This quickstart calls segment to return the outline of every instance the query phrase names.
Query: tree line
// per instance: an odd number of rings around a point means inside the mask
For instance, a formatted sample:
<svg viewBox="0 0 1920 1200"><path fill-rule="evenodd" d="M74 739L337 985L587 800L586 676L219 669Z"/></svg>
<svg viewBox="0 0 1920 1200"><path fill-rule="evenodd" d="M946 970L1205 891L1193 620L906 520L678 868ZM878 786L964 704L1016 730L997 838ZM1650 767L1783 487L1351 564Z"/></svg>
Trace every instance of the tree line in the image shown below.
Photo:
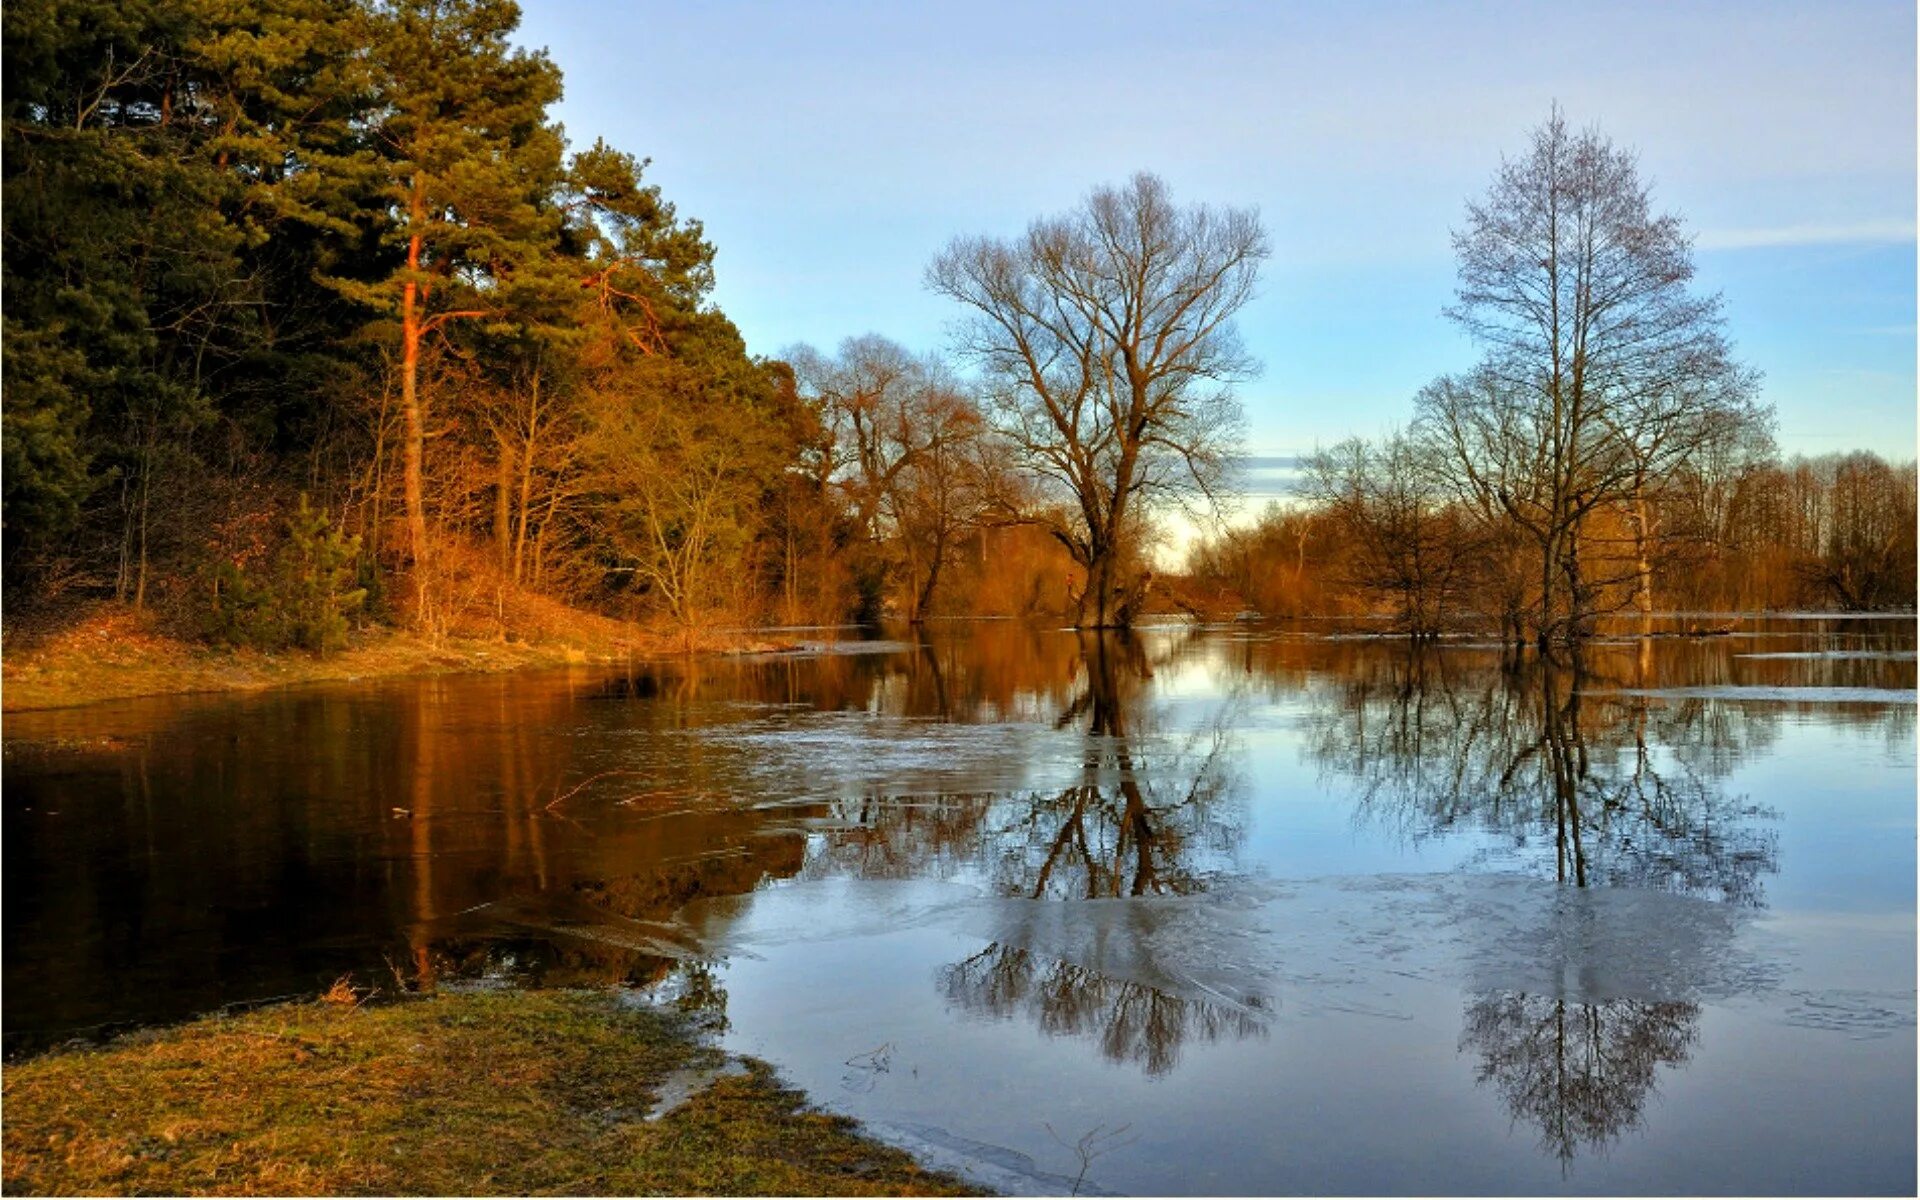
<svg viewBox="0 0 1920 1200"><path fill-rule="evenodd" d="M1550 647L1590 636L1601 616L1627 610L1651 633L1656 611L1808 607L1912 608L1915 596L1915 468L1862 453L1782 461L1774 450L1772 409L1758 400L1760 377L1733 357L1719 298L1694 293L1691 244L1676 217L1656 212L1633 157L1595 130L1573 131L1556 109L1521 156L1506 162L1454 236L1459 286L1447 316L1484 351L1480 363L1421 389L1409 425L1377 440L1352 439L1305 457L1300 505L1272 508L1252 525L1203 539L1190 556L1190 575L1267 613L1383 613L1412 638L1429 638L1456 624L1497 625L1504 641Z"/></svg>
<svg viewBox="0 0 1920 1200"><path fill-rule="evenodd" d="M514 44L519 12L509 0L24 0L4 10L0 202L4 202L4 589L16 616L104 600L155 611L213 638L326 648L355 620L386 620L427 633L532 634L602 615L665 622L689 639L709 625L1048 613L1091 627L1126 625L1150 602L1158 522L1179 507L1209 508L1231 484L1243 419L1236 391L1257 369L1234 328L1271 250L1254 211L1179 203L1160 179L1141 173L1011 237L961 236L932 258L924 281L965 315L948 357L918 353L874 334L757 356L714 302L716 246L647 179L648 160L602 142L572 147L552 115L563 78L548 57ZM1691 298L1686 242L1672 219L1649 217L1629 160L1556 119L1470 215L1457 318L1489 348L1482 368L1427 389L1413 430L1387 445L1339 447L1317 467L1315 555L1335 536L1352 594L1398 590L1421 631L1471 603L1552 637L1576 635L1616 587L1613 545L1631 545L1645 603L1671 556L1751 502L1727 474L1765 460L1765 413L1720 335L1718 301ZM1899 570L1862 559L1887 533L1850 515L1912 494L1909 476L1847 485L1848 553L1829 583L1853 604L1882 603ZM1198 569L1240 547L1261 545L1263 525L1207 544ZM1675 498L1710 470L1715 490L1694 513Z"/></svg>
<svg viewBox="0 0 1920 1200"><path fill-rule="evenodd" d="M1252 213L1177 207L1160 181L1144 175L1016 238L958 240L929 270L929 283L977 314L964 351L979 377L872 335L760 358L712 301L716 247L645 179L648 161L602 143L570 148L551 114L563 81L553 62L512 43L519 13L509 0L254 0L249 3L29 0L6 9L5 32L5 582L16 611L98 597L190 615L221 633L336 641L350 607L434 633L560 620L552 601L694 629L719 620L804 622L943 612L1062 613L1096 625L1124 623L1143 598L1143 535L1158 497L1216 485L1235 423L1229 378L1245 367L1230 327L1266 248Z"/></svg>

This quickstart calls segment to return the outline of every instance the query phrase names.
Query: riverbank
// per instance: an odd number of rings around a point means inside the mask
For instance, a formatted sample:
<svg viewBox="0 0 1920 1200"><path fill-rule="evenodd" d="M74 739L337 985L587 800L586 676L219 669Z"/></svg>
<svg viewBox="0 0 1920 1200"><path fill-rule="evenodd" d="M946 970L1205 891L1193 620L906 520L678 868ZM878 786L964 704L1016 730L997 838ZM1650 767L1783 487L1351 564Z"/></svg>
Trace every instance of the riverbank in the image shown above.
<svg viewBox="0 0 1920 1200"><path fill-rule="evenodd" d="M683 642L641 627L582 612L565 623L568 631L518 639L449 637L434 641L396 629L373 628L352 633L347 648L324 657L297 650L276 653L220 647L173 636L151 617L120 606L102 606L53 632L8 637L0 662L0 712L77 706L105 700L178 693L256 690L301 683L458 672L506 671L532 667L617 662L684 653ZM700 653L741 652L780 648L745 635L718 635L696 647Z"/></svg>
<svg viewBox="0 0 1920 1200"><path fill-rule="evenodd" d="M607 992L509 991L447 994L376 1006L303 1002L137 1034L105 1047L64 1050L9 1065L4 1072L4 1190L10 1194L579 1194L979 1195L958 1177L921 1170L908 1155L863 1137L852 1122L812 1110L762 1063L726 1059L671 1015L624 1005Z"/></svg>

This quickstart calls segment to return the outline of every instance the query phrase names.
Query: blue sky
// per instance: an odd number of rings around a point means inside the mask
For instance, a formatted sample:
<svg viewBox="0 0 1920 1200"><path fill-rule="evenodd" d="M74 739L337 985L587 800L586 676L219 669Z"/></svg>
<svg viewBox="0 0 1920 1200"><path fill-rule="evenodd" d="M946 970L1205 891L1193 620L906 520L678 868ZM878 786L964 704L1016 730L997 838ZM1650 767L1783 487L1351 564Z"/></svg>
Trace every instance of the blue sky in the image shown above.
<svg viewBox="0 0 1920 1200"><path fill-rule="evenodd" d="M1911 3L1550 4L996 4L609 4L584 0L526 0L521 41L548 49L567 78L560 116L577 146L599 137L654 161L648 175L684 215L701 219L719 249L717 298L758 354L875 331L922 350L941 349L954 309L922 288L924 265L956 233L1009 234L1140 168L1160 173L1184 200L1259 206L1275 251L1240 329L1265 372L1243 390L1252 454L1278 460L1352 434L1375 435L1406 419L1414 392L1435 375L1471 364L1476 354L1439 315L1454 286L1448 230L1557 99L1575 125L1595 124L1638 154L1659 206L1682 215L1697 238L1700 287L1721 292L1742 358L1762 371L1787 452L1864 448L1911 458L1915 443L1915 12Z"/></svg>

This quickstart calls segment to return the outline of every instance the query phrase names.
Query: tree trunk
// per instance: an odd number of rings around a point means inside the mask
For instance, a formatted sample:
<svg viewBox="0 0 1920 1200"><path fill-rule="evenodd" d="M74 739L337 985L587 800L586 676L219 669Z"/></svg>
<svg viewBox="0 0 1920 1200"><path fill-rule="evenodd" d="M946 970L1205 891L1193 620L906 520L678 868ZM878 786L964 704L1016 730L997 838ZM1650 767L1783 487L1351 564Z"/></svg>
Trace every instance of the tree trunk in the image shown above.
<svg viewBox="0 0 1920 1200"><path fill-rule="evenodd" d="M497 441L498 454L497 463L495 509L493 521L493 534L496 546L496 556L502 572L506 573L511 568L513 549L512 526L515 454L502 435Z"/></svg>
<svg viewBox="0 0 1920 1200"><path fill-rule="evenodd" d="M403 491L408 523L409 555L415 577L415 599L416 619L425 613L424 576L427 553L427 534L423 489L424 422L418 391L419 354L423 333L420 290L417 277L421 256L425 216L424 181L417 173L413 180L409 215L413 230L408 245L408 275L403 286L402 307L403 345L402 370L402 401L404 421Z"/></svg>
<svg viewBox="0 0 1920 1200"><path fill-rule="evenodd" d="M930 614L932 604L944 558L944 546L936 541L924 584L920 590L914 605L911 623L916 625L924 624Z"/></svg>
<svg viewBox="0 0 1920 1200"><path fill-rule="evenodd" d="M1652 568L1650 560L1651 533L1649 507L1644 497L1637 494L1634 501L1634 516L1637 584L1636 597L1640 618L1640 633L1643 638L1650 637L1653 632L1653 601Z"/></svg>
<svg viewBox="0 0 1920 1200"><path fill-rule="evenodd" d="M1538 633L1538 647L1544 653L1551 648L1554 608L1554 585L1558 567L1558 540L1549 536L1542 543L1540 618Z"/></svg>

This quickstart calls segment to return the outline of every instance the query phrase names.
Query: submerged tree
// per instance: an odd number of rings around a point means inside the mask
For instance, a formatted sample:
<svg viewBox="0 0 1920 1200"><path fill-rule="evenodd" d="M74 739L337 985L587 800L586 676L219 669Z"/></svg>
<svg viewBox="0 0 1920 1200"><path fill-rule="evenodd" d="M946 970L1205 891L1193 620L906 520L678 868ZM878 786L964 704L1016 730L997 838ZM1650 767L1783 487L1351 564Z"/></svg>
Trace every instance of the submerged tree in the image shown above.
<svg viewBox="0 0 1920 1200"><path fill-rule="evenodd" d="M1394 432L1377 445L1355 438L1309 456L1305 463L1305 494L1333 519L1337 533L1349 550L1343 574L1353 587L1391 600L1397 625L1415 640L1436 637L1449 613L1467 601L1483 537L1470 516L1439 483L1425 447L1404 433Z"/></svg>
<svg viewBox="0 0 1920 1200"><path fill-rule="evenodd" d="M960 346L985 372L1002 428L1017 449L1020 467L1053 489L1062 503L1031 515L1063 545L1086 574L1077 609L1082 627L1125 626L1139 597L1140 580L1124 577L1150 508L1161 502L1215 491L1237 442L1241 418L1232 387L1254 371L1231 322L1250 297L1269 246L1253 210L1177 206L1164 182L1143 172L1120 188L1098 188L1072 213L1035 222L1023 237L1007 240L977 237L956 239L928 268L928 285L971 309Z"/></svg>
<svg viewBox="0 0 1920 1200"><path fill-rule="evenodd" d="M1693 295L1691 244L1676 217L1656 214L1634 158L1594 130L1574 133L1557 109L1534 133L1528 154L1504 163L1486 197L1469 205L1466 225L1453 236L1460 271L1456 303L1447 314L1487 350L1485 361L1473 373L1433 384L1419 397L1421 427L1446 451L1460 489L1504 513L1534 546L1539 576L1537 635L1541 645L1582 635L1594 608L1595 582L1584 573L1582 549L1588 523L1603 506L1643 503L1649 488L1688 461L1717 427L1751 408L1756 378L1735 363L1723 334L1720 299ZM1642 507L1638 529L1649 532Z"/></svg>

